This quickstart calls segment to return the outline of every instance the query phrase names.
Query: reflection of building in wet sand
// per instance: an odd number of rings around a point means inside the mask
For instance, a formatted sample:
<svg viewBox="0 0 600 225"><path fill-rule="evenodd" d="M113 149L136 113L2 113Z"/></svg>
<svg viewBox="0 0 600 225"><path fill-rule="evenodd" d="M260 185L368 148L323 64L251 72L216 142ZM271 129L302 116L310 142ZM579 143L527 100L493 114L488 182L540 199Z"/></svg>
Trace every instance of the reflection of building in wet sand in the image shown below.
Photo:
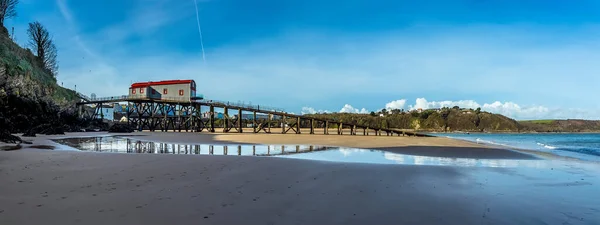
<svg viewBox="0 0 600 225"><path fill-rule="evenodd" d="M164 154L192 154L196 155L200 154L211 155L249 155L260 156L283 155L321 151L331 149L330 147L302 145L219 145L201 144L197 145L193 144L161 143L146 141L136 140L129 138L107 136L109 137L98 137L70 138L55 140L56 142L70 146L85 151L108 152L133 153Z"/></svg>
<svg viewBox="0 0 600 225"><path fill-rule="evenodd" d="M283 155L327 150L331 148L320 146L297 145L293 146L280 145L282 146L274 145L210 145L206 144L198 145L176 144L159 143L126 139L127 143L127 153L143 153L166 154L193 154L198 155L202 154L207 155L245 155L260 156Z"/></svg>

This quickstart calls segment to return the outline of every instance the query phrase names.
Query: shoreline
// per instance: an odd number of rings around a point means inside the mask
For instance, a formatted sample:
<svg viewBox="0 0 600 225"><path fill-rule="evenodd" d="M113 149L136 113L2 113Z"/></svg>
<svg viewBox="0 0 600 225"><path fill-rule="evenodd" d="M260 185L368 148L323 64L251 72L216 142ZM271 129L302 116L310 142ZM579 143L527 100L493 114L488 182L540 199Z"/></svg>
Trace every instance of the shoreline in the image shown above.
<svg viewBox="0 0 600 225"><path fill-rule="evenodd" d="M275 134L205 133L146 132L122 133L92 132L76 132L63 135L39 135L35 137L21 137L25 140L34 142L30 145L24 144L22 151L34 146L53 146L58 150L78 150L72 147L52 141L58 139L89 137L106 137L110 136L123 137L143 141L172 144L193 145L205 144L218 145L308 145L375 150L405 155L452 158L495 159L538 159L542 152L513 148L506 146L474 142L466 140L444 137L408 137L386 136L363 136L335 135Z"/></svg>

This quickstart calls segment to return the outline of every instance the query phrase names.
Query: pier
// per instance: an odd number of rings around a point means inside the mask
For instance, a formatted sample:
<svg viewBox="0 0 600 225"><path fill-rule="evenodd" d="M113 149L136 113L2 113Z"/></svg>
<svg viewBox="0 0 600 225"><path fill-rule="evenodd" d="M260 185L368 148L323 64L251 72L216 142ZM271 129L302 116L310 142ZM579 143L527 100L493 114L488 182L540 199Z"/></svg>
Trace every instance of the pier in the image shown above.
<svg viewBox="0 0 600 225"><path fill-rule="evenodd" d="M125 112L128 124L140 131L145 130L149 131L200 132L222 132L226 133L233 132L241 133L245 132L264 133L299 134L303 132L314 134L360 135L391 136L428 136L419 133L390 128L365 126L351 122L317 118L305 115L298 115L286 112L282 109L258 105L243 104L203 99L203 97L193 97L186 101L182 101L178 99L152 99L132 97L127 95L91 99L84 95L80 94L82 101L77 104L79 108L79 114L81 118L95 118L102 114L103 106L110 103L126 103L127 107ZM223 119L216 119L217 111L223 110ZM242 113L250 113L252 118L244 118ZM266 118L257 118L257 114L267 115ZM90 106L93 110L86 110L84 106ZM334 129L333 133L329 129Z"/></svg>

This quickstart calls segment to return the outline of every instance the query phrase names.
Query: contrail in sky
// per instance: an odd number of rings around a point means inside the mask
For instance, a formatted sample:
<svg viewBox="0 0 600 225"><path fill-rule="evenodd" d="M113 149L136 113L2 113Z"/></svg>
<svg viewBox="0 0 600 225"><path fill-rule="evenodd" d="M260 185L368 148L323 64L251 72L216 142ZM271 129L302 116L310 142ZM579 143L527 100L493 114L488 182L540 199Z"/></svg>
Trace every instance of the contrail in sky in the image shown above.
<svg viewBox="0 0 600 225"><path fill-rule="evenodd" d="M202 54L203 62L206 63L204 47L203 42L203 38L202 33L201 26L199 18L199 13L197 5L197 1L195 0L194 0L196 13L197 23L198 28L200 37L200 41L202 52Z"/></svg>

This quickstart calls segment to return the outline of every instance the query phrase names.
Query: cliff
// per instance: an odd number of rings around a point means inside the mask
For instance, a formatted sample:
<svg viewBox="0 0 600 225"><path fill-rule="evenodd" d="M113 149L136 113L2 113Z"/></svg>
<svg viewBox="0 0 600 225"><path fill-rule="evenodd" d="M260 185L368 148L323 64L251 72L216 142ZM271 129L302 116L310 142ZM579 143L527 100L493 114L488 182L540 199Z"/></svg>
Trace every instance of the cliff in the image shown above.
<svg viewBox="0 0 600 225"><path fill-rule="evenodd" d="M22 48L11 40L6 29L2 27L0 34L0 132L0 136L6 136L11 133L23 133L28 131L48 133L62 133L61 129L66 128L71 129L65 126L77 123L77 117L75 113L75 104L79 99L75 92L57 85L56 79L43 65L41 61L28 49Z"/></svg>

